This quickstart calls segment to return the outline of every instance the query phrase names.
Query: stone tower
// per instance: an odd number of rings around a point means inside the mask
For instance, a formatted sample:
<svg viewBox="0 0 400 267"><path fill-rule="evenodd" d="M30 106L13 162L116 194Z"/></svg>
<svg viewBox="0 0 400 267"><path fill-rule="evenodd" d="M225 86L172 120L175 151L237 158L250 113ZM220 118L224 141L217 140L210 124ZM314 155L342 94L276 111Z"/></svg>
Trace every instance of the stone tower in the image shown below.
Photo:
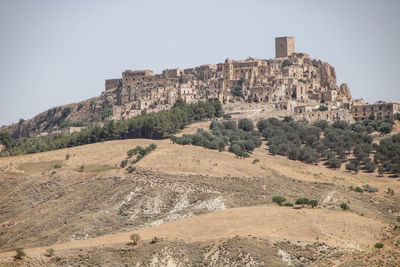
<svg viewBox="0 0 400 267"><path fill-rule="evenodd" d="M292 37L276 37L275 40L276 58L287 57L291 55L295 52L294 43L294 38Z"/></svg>

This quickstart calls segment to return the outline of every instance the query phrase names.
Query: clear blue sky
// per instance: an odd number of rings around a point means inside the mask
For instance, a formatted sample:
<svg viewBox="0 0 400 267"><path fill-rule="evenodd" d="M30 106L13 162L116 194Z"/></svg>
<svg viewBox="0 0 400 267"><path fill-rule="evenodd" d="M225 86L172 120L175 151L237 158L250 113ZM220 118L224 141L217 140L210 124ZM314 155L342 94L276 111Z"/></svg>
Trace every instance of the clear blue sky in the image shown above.
<svg viewBox="0 0 400 267"><path fill-rule="evenodd" d="M274 37L279 36L294 36L296 51L308 53L312 57L328 62L335 66L338 82L347 82L355 98L363 97L370 103L379 100L400 102L399 70L400 56L400 1L354 1L349 0L341 1L258 1L254 0L240 1L166 1L107 1L71 0L67 1L43 0L0 0L0 125L16 122L21 118L29 119L38 113L54 106L80 101L100 94L104 89L104 79L119 77L124 69L149 69L159 72L167 68L185 68L203 64L223 62L225 58L243 59L249 56L260 58L274 58Z"/></svg>

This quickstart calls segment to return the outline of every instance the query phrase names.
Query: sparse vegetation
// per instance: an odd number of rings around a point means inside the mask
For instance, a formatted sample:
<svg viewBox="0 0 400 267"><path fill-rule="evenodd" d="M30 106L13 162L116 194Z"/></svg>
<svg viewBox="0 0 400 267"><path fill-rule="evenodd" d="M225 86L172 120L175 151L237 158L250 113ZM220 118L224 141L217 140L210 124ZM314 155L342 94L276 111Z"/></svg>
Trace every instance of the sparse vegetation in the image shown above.
<svg viewBox="0 0 400 267"><path fill-rule="evenodd" d="M346 203L341 203L340 206L341 209L344 210L348 210L350 208L348 204Z"/></svg>
<svg viewBox="0 0 400 267"><path fill-rule="evenodd" d="M155 236L154 236L150 242L150 244L154 244L159 242L160 240L160 238L159 238Z"/></svg>
<svg viewBox="0 0 400 267"><path fill-rule="evenodd" d="M394 194L394 190L389 187L390 188L388 188L386 193L389 195L393 196Z"/></svg>
<svg viewBox="0 0 400 267"><path fill-rule="evenodd" d="M81 165L78 170L79 172L83 172L85 168L85 166L83 165Z"/></svg>
<svg viewBox="0 0 400 267"><path fill-rule="evenodd" d="M45 256L48 257L53 257L55 252L56 251L52 248L48 249L47 248Z"/></svg>
<svg viewBox="0 0 400 267"><path fill-rule="evenodd" d="M130 237L131 242L132 240L132 245L137 245L140 240L141 239L139 234L131 234Z"/></svg>
<svg viewBox="0 0 400 267"><path fill-rule="evenodd" d="M252 163L253 164L255 164L259 162L261 160L257 159L254 159Z"/></svg>
<svg viewBox="0 0 400 267"><path fill-rule="evenodd" d="M66 154L65 158L67 161L70 157L70 154Z"/></svg>
<svg viewBox="0 0 400 267"><path fill-rule="evenodd" d="M18 248L20 249L16 249L16 255L14 257L15 260L19 260L26 256L26 253L22 250L24 249Z"/></svg>
<svg viewBox="0 0 400 267"><path fill-rule="evenodd" d="M57 163L57 165L56 163L53 167L56 169L58 169L62 167L61 165Z"/></svg>

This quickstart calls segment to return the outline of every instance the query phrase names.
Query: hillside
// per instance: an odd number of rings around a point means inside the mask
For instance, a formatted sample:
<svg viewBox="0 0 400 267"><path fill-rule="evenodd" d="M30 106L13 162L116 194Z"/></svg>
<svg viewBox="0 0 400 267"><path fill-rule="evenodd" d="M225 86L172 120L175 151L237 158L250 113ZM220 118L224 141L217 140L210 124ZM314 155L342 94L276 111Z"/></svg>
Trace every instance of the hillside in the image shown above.
<svg viewBox="0 0 400 267"><path fill-rule="evenodd" d="M400 258L397 246L400 236L396 216L400 216L399 203L400 182L398 178L383 177L378 179L375 174L361 172L354 174L341 169L333 170L321 165L311 165L268 154L264 144L255 150L248 159L238 159L232 153L215 151L195 146L180 146L168 140L132 139L106 142L34 154L0 158L0 262L11 266L29 264L33 266L70 264L93 265L122 265L126 263L160 266L169 264L180 266L197 264L243 266L261 265L284 266L290 265L335 266L346 263L346 266L375 265L395 266ZM158 147L136 164L136 171L129 173L119 167L128 150L140 145L145 147L154 142ZM307 207L299 209L276 206L270 199L277 195L284 196L290 203L301 197L319 200L316 208ZM349 186L362 186L367 184L380 189L375 193L349 191ZM23 247L28 256L25 260L13 262L11 257L16 247ZM130 233L139 233L142 239L136 247L127 245ZM183 133L194 133L198 127L208 127L209 123L201 122L184 129ZM55 248L55 257L48 258L43 255L49 247ZM386 247L378 252L372 245L381 241ZM351 209L345 211L340 209L340 203L347 203ZM148 244L154 236L161 238L159 242ZM388 186L395 191L393 196L386 193ZM256 157L260 161L252 164Z"/></svg>

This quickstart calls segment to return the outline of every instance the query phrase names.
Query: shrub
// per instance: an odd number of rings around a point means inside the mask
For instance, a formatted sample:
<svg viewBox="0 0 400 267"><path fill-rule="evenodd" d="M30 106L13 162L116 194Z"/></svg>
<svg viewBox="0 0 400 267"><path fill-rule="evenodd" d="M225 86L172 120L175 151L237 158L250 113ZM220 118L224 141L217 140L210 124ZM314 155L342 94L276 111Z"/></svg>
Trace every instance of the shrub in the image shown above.
<svg viewBox="0 0 400 267"><path fill-rule="evenodd" d="M138 234L131 234L130 236L130 240L131 240L133 245L137 245L140 240L140 235Z"/></svg>
<svg viewBox="0 0 400 267"><path fill-rule="evenodd" d="M47 248L45 256L50 257L54 256L55 250L52 248L48 249Z"/></svg>
<svg viewBox="0 0 400 267"><path fill-rule="evenodd" d="M291 203L287 202L282 205L288 207L293 207L293 203Z"/></svg>
<svg viewBox="0 0 400 267"><path fill-rule="evenodd" d="M126 170L127 173L131 173L135 171L136 169L137 168L133 166L129 166Z"/></svg>
<svg viewBox="0 0 400 267"><path fill-rule="evenodd" d="M318 109L320 111L327 111L328 109L329 108L324 105L320 105Z"/></svg>
<svg viewBox="0 0 400 267"><path fill-rule="evenodd" d="M105 107L102 111L102 120L103 120L113 115L113 109L108 107L106 109Z"/></svg>
<svg viewBox="0 0 400 267"><path fill-rule="evenodd" d="M362 193L364 190L361 188L357 186L357 187L354 188L354 191L360 193Z"/></svg>
<svg viewBox="0 0 400 267"><path fill-rule="evenodd" d="M160 238L159 238L155 236L154 236L150 242L152 244L154 244L160 241Z"/></svg>
<svg viewBox="0 0 400 267"><path fill-rule="evenodd" d="M349 209L349 205L348 207L347 203L341 203L340 206L341 209L344 210L348 210Z"/></svg>
<svg viewBox="0 0 400 267"><path fill-rule="evenodd" d="M383 248L384 246L384 244L382 243L377 243L373 246L379 250Z"/></svg>
<svg viewBox="0 0 400 267"><path fill-rule="evenodd" d="M309 204L310 204L313 209L315 207L318 206L318 201L316 200L310 200Z"/></svg>
<svg viewBox="0 0 400 267"><path fill-rule="evenodd" d="M223 119L227 119L225 120L231 119L231 115L229 114L224 114L223 117Z"/></svg>
<svg viewBox="0 0 400 267"><path fill-rule="evenodd" d="M125 168L127 166L128 162L128 160L122 160L120 164L121 169L122 168Z"/></svg>
<svg viewBox="0 0 400 267"><path fill-rule="evenodd" d="M21 259L26 256L26 253L22 250L24 249L16 249L16 256L15 254L14 259L18 260Z"/></svg>
<svg viewBox="0 0 400 267"><path fill-rule="evenodd" d="M261 160L257 159L254 159L252 163L255 164L259 162Z"/></svg>
<svg viewBox="0 0 400 267"><path fill-rule="evenodd" d="M392 196L394 195L394 190L389 187L390 188L388 188L386 193L389 195L393 195Z"/></svg>
<svg viewBox="0 0 400 267"><path fill-rule="evenodd" d="M83 165L81 165L78 170L79 172L83 172L85 168L85 166Z"/></svg>
<svg viewBox="0 0 400 267"><path fill-rule="evenodd" d="M70 154L66 154L65 158L67 161L70 157Z"/></svg>
<svg viewBox="0 0 400 267"><path fill-rule="evenodd" d="M364 185L363 186L364 191L371 193L378 192L378 188L369 186L368 184Z"/></svg>
<svg viewBox="0 0 400 267"><path fill-rule="evenodd" d="M282 67L284 67L292 65L289 60L285 59L282 64Z"/></svg>
<svg viewBox="0 0 400 267"><path fill-rule="evenodd" d="M56 163L53 167L56 169L63 167L61 165L57 163L57 165Z"/></svg>
<svg viewBox="0 0 400 267"><path fill-rule="evenodd" d="M243 96L242 87L243 86L235 86L235 87L231 89L231 93L232 95L241 97Z"/></svg>
<svg viewBox="0 0 400 267"><path fill-rule="evenodd" d="M280 206L282 206L282 203L286 201L286 200L284 197L280 196L275 196L273 197L272 198L272 202L276 203Z"/></svg>

